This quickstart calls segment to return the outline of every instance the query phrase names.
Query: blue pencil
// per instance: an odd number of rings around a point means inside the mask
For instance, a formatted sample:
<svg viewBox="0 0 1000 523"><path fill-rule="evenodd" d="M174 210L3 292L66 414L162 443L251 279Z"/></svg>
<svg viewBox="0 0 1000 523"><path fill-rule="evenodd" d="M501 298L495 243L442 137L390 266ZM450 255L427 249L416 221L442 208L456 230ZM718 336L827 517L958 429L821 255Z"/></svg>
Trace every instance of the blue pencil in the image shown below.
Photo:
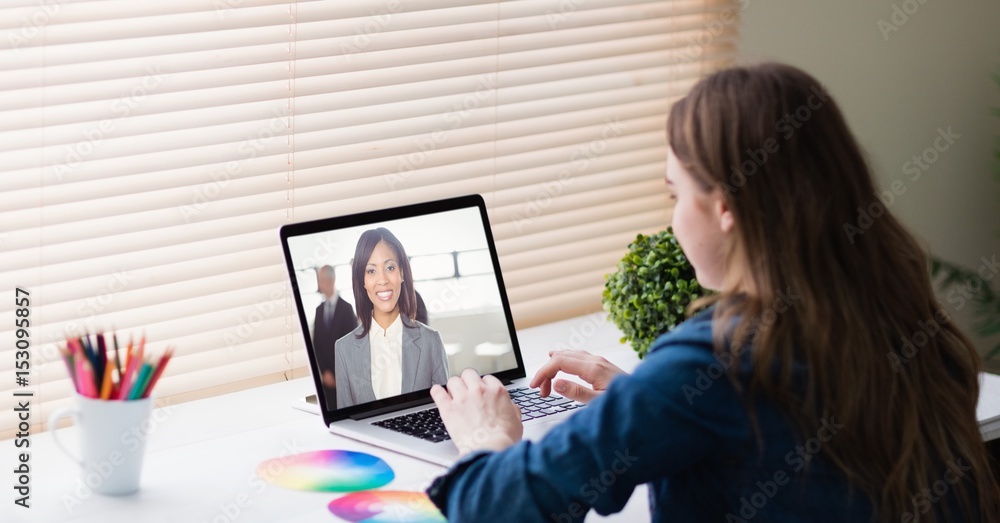
<svg viewBox="0 0 1000 523"><path fill-rule="evenodd" d="M97 380L102 381L105 374L108 362L106 341L103 332L95 334L97 349L96 359L98 364L98 369ZM103 383L98 383L98 391L103 387Z"/></svg>

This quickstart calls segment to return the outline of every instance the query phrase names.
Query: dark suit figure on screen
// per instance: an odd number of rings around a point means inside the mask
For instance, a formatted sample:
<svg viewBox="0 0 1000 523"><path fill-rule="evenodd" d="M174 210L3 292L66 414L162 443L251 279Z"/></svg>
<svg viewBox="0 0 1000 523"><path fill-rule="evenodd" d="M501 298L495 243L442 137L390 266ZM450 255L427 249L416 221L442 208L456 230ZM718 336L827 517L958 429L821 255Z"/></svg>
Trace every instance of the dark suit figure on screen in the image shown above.
<svg viewBox="0 0 1000 523"><path fill-rule="evenodd" d="M410 264L402 245L385 227L365 231L359 240L352 265L352 280L359 325L351 334L338 340L336 350L337 408L343 408L429 388L434 384L445 384L450 376L446 354L440 333L415 319L417 314L417 299L413 288Z"/></svg>
<svg viewBox="0 0 1000 523"><path fill-rule="evenodd" d="M335 285L335 273L331 266L327 265L317 269L317 278L319 290L324 297L324 301L317 307L313 325L313 345L317 360L328 403L333 403L336 396L335 347L336 341L351 332L357 325L357 318L353 309L350 304L339 298Z"/></svg>

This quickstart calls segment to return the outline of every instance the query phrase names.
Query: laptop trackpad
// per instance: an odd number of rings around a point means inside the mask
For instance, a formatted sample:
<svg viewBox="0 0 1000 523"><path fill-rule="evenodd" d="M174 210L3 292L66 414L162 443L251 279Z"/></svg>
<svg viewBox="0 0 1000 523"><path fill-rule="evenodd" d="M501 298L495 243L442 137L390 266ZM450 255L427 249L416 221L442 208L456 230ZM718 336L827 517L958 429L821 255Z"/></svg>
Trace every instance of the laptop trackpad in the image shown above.
<svg viewBox="0 0 1000 523"><path fill-rule="evenodd" d="M524 427L522 439L533 440L541 439L542 436L558 424L558 422L565 418L557 417L554 419L544 419Z"/></svg>

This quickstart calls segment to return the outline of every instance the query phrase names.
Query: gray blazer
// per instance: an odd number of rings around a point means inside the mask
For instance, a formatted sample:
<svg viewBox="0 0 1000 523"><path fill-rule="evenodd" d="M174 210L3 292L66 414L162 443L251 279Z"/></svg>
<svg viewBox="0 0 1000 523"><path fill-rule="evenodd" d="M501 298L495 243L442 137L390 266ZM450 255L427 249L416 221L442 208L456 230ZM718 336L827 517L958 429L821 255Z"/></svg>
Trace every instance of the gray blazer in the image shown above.
<svg viewBox="0 0 1000 523"><path fill-rule="evenodd" d="M430 388L434 384L445 384L450 376L447 357L442 339L439 332L423 324L403 316L402 341L402 375L401 394ZM337 408L344 408L376 400L371 381L371 350L368 336L357 339L363 328L360 324L356 329L338 340L335 345L335 365Z"/></svg>

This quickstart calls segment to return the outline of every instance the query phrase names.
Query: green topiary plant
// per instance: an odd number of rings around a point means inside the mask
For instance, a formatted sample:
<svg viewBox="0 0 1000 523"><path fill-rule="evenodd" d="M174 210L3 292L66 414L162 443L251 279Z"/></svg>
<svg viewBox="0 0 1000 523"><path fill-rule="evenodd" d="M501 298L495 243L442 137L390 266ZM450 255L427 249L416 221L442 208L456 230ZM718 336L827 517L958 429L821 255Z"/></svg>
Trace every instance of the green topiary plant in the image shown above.
<svg viewBox="0 0 1000 523"><path fill-rule="evenodd" d="M627 255L618 263L616 272L606 276L605 289L602 294L602 301L611 319L623 333L622 343L629 341L640 358L644 357L653 341L660 335L668 331L684 320L686 306L705 293L696 280L694 270L683 253L672 231L668 229L649 236L641 234L629 245Z"/></svg>

